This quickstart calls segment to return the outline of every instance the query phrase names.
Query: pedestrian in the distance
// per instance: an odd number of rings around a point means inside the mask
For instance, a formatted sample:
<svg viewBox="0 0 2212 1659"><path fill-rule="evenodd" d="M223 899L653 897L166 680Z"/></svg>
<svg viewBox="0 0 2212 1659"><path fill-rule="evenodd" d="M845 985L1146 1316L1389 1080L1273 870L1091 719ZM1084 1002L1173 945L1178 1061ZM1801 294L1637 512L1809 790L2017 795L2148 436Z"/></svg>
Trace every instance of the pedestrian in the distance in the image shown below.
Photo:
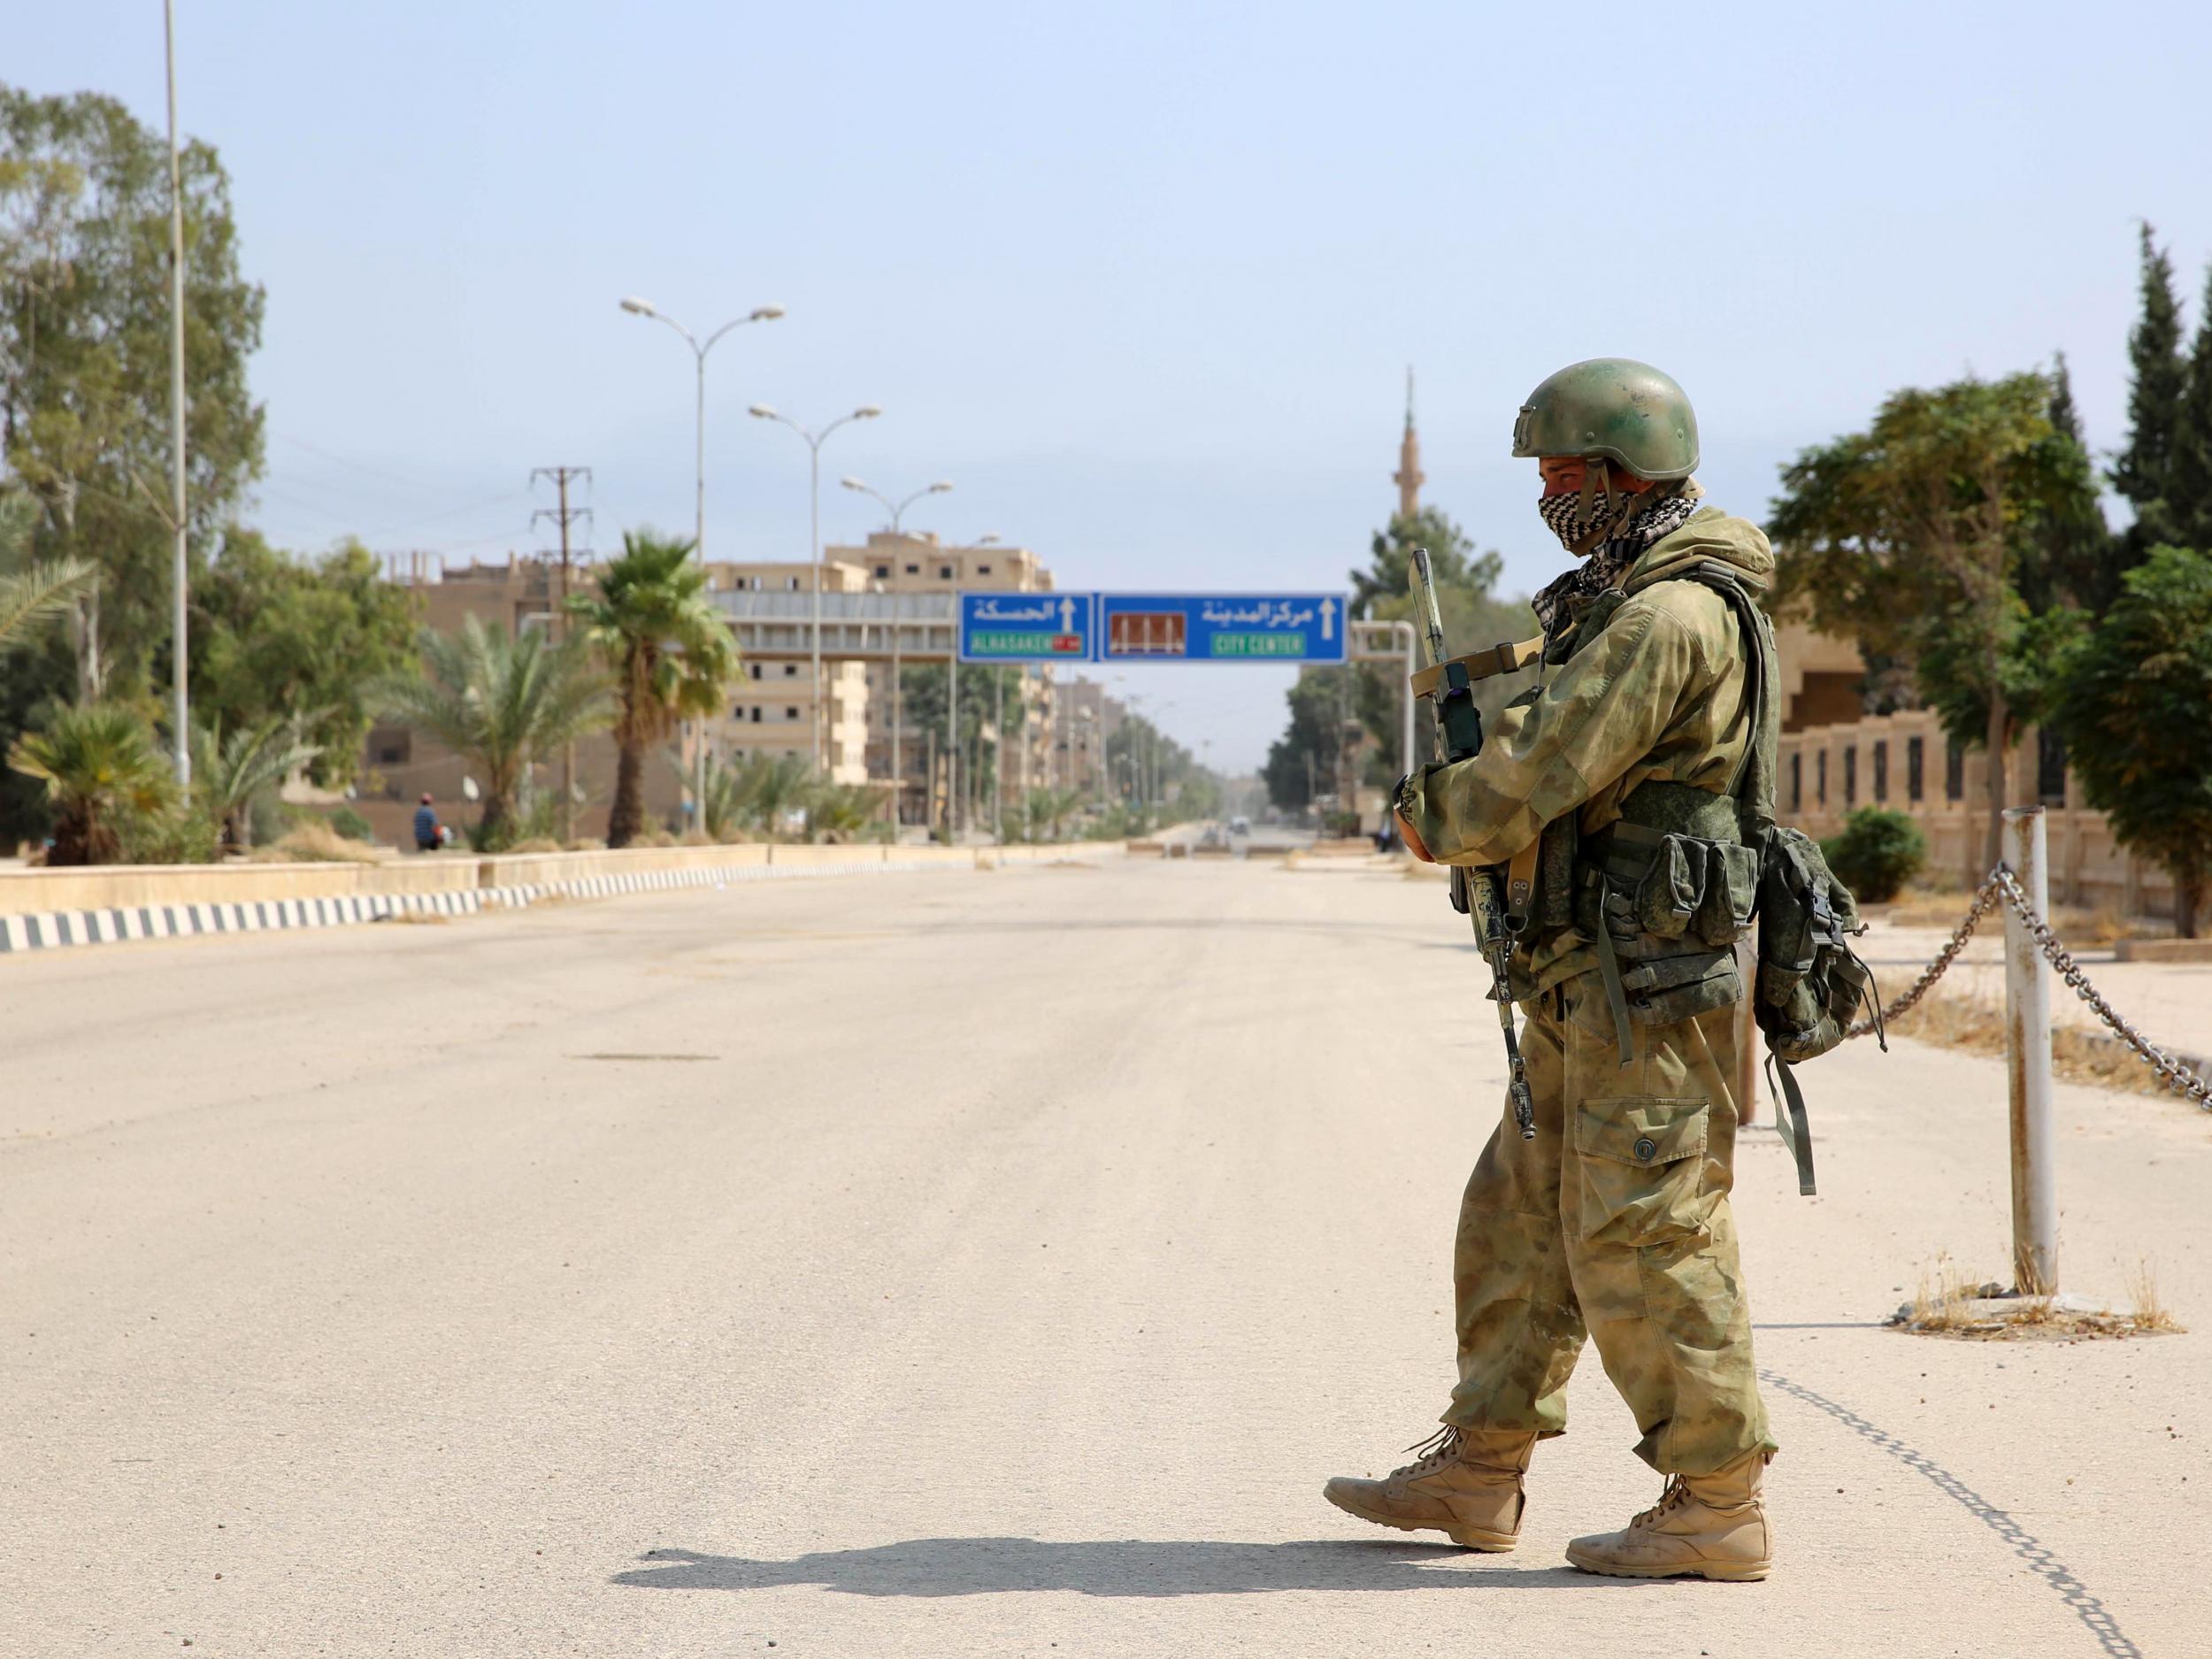
<svg viewBox="0 0 2212 1659"><path fill-rule="evenodd" d="M413 816L413 835L419 852L426 853L438 850L443 843L439 820L434 806L432 795L426 792L420 797L419 803Z"/></svg>

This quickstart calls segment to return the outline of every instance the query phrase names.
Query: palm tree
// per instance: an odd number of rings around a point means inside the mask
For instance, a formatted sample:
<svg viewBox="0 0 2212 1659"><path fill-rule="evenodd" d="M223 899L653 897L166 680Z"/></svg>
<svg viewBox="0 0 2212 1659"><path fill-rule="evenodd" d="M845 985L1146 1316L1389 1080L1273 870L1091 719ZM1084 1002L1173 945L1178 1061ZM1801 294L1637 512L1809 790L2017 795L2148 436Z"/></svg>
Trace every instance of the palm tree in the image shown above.
<svg viewBox="0 0 2212 1659"><path fill-rule="evenodd" d="M737 818L741 822L756 827L772 840L778 838L791 813L805 809L810 794L812 772L806 760L794 753L776 757L757 754L743 763L736 772Z"/></svg>
<svg viewBox="0 0 2212 1659"><path fill-rule="evenodd" d="M32 513L28 502L18 495L0 499L0 652L27 641L35 626L65 613L73 601L94 584L97 572L91 563L79 558L64 558L27 565L23 564L24 550L28 546Z"/></svg>
<svg viewBox="0 0 2212 1659"><path fill-rule="evenodd" d="M495 851L512 834L517 799L533 761L574 738L609 725L617 712L612 691L589 662L588 648L582 640L556 643L538 628L511 636L503 626L470 616L457 635L424 632L420 672L383 680L377 699L387 717L426 732L472 762L483 775L483 803L475 837L480 849Z"/></svg>
<svg viewBox="0 0 2212 1659"><path fill-rule="evenodd" d="M643 826L643 762L648 748L665 739L679 720L716 712L739 669L739 649L726 623L705 596L707 574L690 559L693 543L643 532L624 533L624 553L599 571L597 593L572 595L567 609L586 626L583 639L597 651L615 678L620 709L613 725L619 761L607 839L610 848L626 846Z"/></svg>
<svg viewBox="0 0 2212 1659"><path fill-rule="evenodd" d="M259 726L233 731L226 740L218 728L195 726L192 741L192 787L210 819L220 827L220 842L226 850L242 849L250 844L250 804L256 795L319 757L321 748L301 740L295 722L273 720Z"/></svg>
<svg viewBox="0 0 2212 1659"><path fill-rule="evenodd" d="M700 826L710 838L718 842L733 839L742 825L744 811L743 774L741 770L718 758L709 756L703 767L704 785L700 807ZM687 772L681 755L672 751L666 756L678 779L687 780Z"/></svg>
<svg viewBox="0 0 2212 1659"><path fill-rule="evenodd" d="M880 818L886 803L887 790L878 786L823 782L811 789L806 804L811 837L842 842L861 839Z"/></svg>
<svg viewBox="0 0 2212 1659"><path fill-rule="evenodd" d="M43 782L53 817L53 840L46 862L56 866L111 864L122 859L124 830L165 811L175 798L169 760L161 752L148 725L135 711L121 704L98 703L60 709L44 731L22 734L9 750L11 768Z"/></svg>

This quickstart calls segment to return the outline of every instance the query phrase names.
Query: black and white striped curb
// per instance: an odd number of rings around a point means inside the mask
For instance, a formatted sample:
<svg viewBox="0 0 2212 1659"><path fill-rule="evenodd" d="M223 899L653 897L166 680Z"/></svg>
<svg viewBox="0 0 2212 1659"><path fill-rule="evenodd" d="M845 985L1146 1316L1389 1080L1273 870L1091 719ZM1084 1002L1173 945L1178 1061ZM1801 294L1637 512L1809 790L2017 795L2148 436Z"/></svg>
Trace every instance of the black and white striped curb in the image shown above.
<svg viewBox="0 0 2212 1659"><path fill-rule="evenodd" d="M638 892L692 887L724 887L736 883L825 876L973 870L965 862L910 863L878 860L782 865L755 865L636 872L426 895L374 895L166 905L0 915L0 955L43 949L204 935L330 926L377 921L408 913L445 916L475 914L488 907L519 908L555 897L603 897Z"/></svg>

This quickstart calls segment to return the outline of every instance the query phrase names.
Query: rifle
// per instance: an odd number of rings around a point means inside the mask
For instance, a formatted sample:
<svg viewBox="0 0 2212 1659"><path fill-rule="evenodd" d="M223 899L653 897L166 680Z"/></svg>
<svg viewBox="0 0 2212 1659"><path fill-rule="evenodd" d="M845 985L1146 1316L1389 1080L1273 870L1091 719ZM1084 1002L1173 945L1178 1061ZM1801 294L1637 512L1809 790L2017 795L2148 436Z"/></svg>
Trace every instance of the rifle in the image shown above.
<svg viewBox="0 0 2212 1659"><path fill-rule="evenodd" d="M1516 932L1508 923L1506 902L1498 871L1494 867L1448 866L1454 909L1470 916L1476 943L1490 964L1494 985L1487 995L1497 1005L1509 1069L1509 1094L1522 1140L1534 1139L1532 1100L1514 1024L1508 969ZM1426 693L1435 716L1436 755L1445 762L1467 761L1479 753L1483 741L1479 710L1473 702L1467 660L1448 658L1429 557L1425 549L1415 549L1411 556L1411 586L1420 611L1420 625L1431 672L1432 683Z"/></svg>

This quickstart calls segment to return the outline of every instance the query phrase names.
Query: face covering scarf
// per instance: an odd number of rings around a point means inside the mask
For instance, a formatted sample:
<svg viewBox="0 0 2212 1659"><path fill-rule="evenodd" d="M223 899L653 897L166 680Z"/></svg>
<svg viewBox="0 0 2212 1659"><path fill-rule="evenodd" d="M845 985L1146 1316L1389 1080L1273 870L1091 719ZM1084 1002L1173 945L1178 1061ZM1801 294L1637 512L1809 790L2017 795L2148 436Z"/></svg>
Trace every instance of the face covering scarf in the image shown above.
<svg viewBox="0 0 2212 1659"><path fill-rule="evenodd" d="M1699 493L1694 484L1687 483L1657 500L1632 508L1618 528L1591 552L1582 564L1551 582L1531 601L1545 635L1552 636L1571 597L1590 598L1617 584L1631 563L1651 545L1686 523L1696 509ZM1591 525L1579 521L1579 492L1571 491L1541 498L1538 510L1547 523L1566 545L1586 534ZM1594 512L1603 512L1602 501L1594 503Z"/></svg>

